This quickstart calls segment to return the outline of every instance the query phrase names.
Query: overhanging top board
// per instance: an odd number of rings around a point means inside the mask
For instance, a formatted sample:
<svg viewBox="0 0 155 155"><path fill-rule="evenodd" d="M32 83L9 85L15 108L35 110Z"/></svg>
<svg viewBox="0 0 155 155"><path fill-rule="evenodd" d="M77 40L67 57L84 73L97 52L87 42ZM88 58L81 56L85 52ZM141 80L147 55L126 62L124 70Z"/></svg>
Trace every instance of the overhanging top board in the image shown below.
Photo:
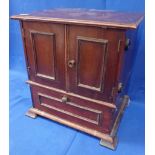
<svg viewBox="0 0 155 155"><path fill-rule="evenodd" d="M13 16L10 18L22 20L32 21L36 20L45 22L48 21L69 24L73 23L76 24L95 25L96 26L115 27L128 29L131 28L135 29L141 21L143 18L143 14L139 13L129 13L113 11L104 10L84 9L54 9L50 10L45 10L36 12L29 14L22 14Z"/></svg>

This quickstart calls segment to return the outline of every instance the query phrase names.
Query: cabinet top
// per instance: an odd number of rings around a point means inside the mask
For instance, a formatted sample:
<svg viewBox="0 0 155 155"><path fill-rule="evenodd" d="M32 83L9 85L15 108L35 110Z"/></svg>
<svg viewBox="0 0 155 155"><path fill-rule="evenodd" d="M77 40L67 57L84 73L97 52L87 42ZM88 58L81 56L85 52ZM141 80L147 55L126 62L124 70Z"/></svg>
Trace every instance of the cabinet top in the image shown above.
<svg viewBox="0 0 155 155"><path fill-rule="evenodd" d="M35 12L28 14L23 14L15 15L10 18L15 19L30 21L35 21L52 22L56 22L68 24L73 24L71 23L77 24L93 25L97 26L114 27L127 29L131 28L136 29L139 24L143 18L143 14L141 13L135 13L119 12L110 10L105 10L85 9L69 9L65 8L67 9L58 9L46 10Z"/></svg>

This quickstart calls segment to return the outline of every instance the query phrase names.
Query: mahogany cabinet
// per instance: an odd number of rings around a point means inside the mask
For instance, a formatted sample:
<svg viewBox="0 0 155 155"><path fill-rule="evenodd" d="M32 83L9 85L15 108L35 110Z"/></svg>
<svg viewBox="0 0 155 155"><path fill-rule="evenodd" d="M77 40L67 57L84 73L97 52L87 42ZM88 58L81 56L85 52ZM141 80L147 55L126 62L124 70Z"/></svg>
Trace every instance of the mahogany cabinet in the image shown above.
<svg viewBox="0 0 155 155"><path fill-rule="evenodd" d="M136 29L142 18L142 14L130 13L124 13L112 11L77 9L54 9L37 12L30 14L23 14L12 16L13 19L18 19L20 22L28 74L29 79L27 82L30 86L32 95L33 107L26 114L34 119L38 115L39 115L88 133L101 139L101 144L109 148L114 149L117 142L116 134L122 114L128 102L129 98L127 95L127 82L130 76L133 62L132 62L134 54L134 41Z"/></svg>

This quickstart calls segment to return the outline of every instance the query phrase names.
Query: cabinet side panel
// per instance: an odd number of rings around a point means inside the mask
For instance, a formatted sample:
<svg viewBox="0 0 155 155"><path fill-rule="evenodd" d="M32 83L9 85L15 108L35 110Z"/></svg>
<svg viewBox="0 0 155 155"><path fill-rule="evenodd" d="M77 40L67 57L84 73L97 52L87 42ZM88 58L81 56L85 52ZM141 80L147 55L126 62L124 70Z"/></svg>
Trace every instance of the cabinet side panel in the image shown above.
<svg viewBox="0 0 155 155"><path fill-rule="evenodd" d="M20 26L22 37L23 46L24 50L24 54L26 63L26 67L28 75L29 78L29 71L28 67L29 67L28 55L25 41L25 34L23 26L23 22L21 21L19 21L20 25Z"/></svg>
<svg viewBox="0 0 155 155"><path fill-rule="evenodd" d="M132 70L136 56L135 45L136 36L137 30L128 30L126 33L126 39L129 39L130 41L128 49L127 49L124 51L123 62L121 74L120 78L120 82L124 83L123 84L123 88L121 96L122 95L127 95L128 93L128 85L132 72Z"/></svg>
<svg viewBox="0 0 155 155"><path fill-rule="evenodd" d="M124 33L124 36L126 40L129 39L130 41L128 48L126 48L126 42L124 42L122 49L123 52L121 58L122 56L120 63L121 63L119 73L120 71L118 78L118 82L123 84L123 86L121 92L116 96L115 103L117 107L117 109L113 114L113 122L115 122L115 120L122 105L122 100L124 95L128 95L128 86L132 71L132 69L134 62L136 54L135 48L136 32L138 31L134 30L129 30Z"/></svg>

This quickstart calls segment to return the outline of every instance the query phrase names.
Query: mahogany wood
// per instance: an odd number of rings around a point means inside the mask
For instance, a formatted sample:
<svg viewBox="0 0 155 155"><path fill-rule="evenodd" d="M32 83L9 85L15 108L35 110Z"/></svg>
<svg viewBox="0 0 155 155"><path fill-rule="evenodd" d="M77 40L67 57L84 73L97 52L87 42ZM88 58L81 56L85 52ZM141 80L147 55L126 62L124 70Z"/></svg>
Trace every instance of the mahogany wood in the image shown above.
<svg viewBox="0 0 155 155"><path fill-rule="evenodd" d="M23 22L23 28L25 40L26 50L28 62L28 66L29 76L32 81L34 81L51 86L65 90L65 42L64 44L65 36L65 29L64 25L60 24L39 23L37 22Z"/></svg>
<svg viewBox="0 0 155 155"><path fill-rule="evenodd" d="M33 104L33 108L28 111L27 115L34 118L38 115L45 117L69 126L88 133L101 139L101 144L109 148L114 149L117 143L116 138L117 131L122 114L128 101L128 97L124 96L126 93L126 86L132 67L134 43L135 32L133 31L129 33L128 29L136 28L142 19L142 15L134 13L125 13L110 11L80 9L52 9L54 10L38 12L27 15L18 15L11 17L14 19L19 19L20 22L25 54L27 68L29 80L27 82L30 86ZM127 41L129 42L130 38L131 45L126 47Z"/></svg>
<svg viewBox="0 0 155 155"><path fill-rule="evenodd" d="M111 92L113 88L116 84L117 70L120 55L123 51L118 51L118 45L120 50L121 50L124 45L125 39L124 30L107 29L92 27L81 26L77 26L71 25L68 29L69 42L68 45L68 60L75 60L75 66L72 68L68 68L69 76L69 80L70 86L69 90L77 94L89 97L90 96L95 99L103 100L111 103ZM122 43L120 46L120 39Z"/></svg>
<svg viewBox="0 0 155 155"><path fill-rule="evenodd" d="M121 28L125 29L129 28L133 28L133 29L137 28L137 27L143 18L143 14L141 13L126 13L115 11L101 10L89 9L73 9L68 8L64 9L56 9L40 11L37 12L37 11L30 14L22 14L13 16L12 18L15 19L31 21L53 22L77 25L89 25L102 27L102 26L106 27Z"/></svg>
<svg viewBox="0 0 155 155"><path fill-rule="evenodd" d="M59 117L48 113L37 109L35 108L30 108L28 112L32 114L34 114L42 116L55 121L66 125L79 130L90 134L96 137L101 138L100 145L101 143L101 145L113 150L116 149L117 144L118 140L116 134L118 129L119 123L117 122L119 122L124 111L126 106L128 103L128 97L126 96L122 99L121 103L122 103L115 121L112 129L110 134L108 134L95 130L91 128L86 127L78 124L74 122L69 121L64 118L61 118ZM31 117L31 115L28 116Z"/></svg>

